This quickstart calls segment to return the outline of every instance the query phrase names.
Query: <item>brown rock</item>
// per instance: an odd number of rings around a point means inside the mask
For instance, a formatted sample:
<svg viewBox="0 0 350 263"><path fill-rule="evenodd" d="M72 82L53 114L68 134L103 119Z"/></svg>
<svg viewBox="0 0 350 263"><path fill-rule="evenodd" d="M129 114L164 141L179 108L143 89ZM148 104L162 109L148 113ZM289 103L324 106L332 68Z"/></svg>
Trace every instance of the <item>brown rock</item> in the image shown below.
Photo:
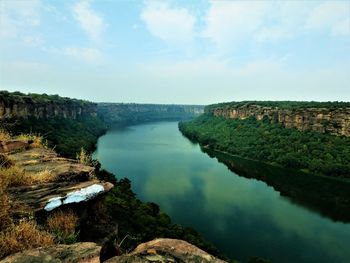
<svg viewBox="0 0 350 263"><path fill-rule="evenodd" d="M274 107L266 107L258 105L254 105L248 104L249 105L237 106L226 106L214 108L210 113L215 116L236 119L245 119L252 116L261 121L265 116L271 121L281 123L287 128L295 128L301 131L311 130L322 133L328 133L334 135L350 136L350 108L340 108L332 110L325 108L312 108L290 109L282 109Z"/></svg>
<svg viewBox="0 0 350 263"><path fill-rule="evenodd" d="M45 182L38 180L39 182L29 185L13 187L8 188L9 196L21 206L33 211L39 211L43 209L50 211L62 205L87 201L107 192L113 187L113 184L94 179L94 168L90 166L84 165L79 163L75 160L59 157L54 151L44 148L33 148L28 150L7 155L9 159L25 171L25 176L42 176L41 173L45 173Z"/></svg>
<svg viewBox="0 0 350 263"><path fill-rule="evenodd" d="M222 263L226 262L216 258L186 241L174 239L160 238L144 243L140 244L132 253L125 255L117 257L111 258L105 262L111 263L148 262L172 262L205 263L209 262L218 263Z"/></svg>
<svg viewBox="0 0 350 263"><path fill-rule="evenodd" d="M55 208L64 205L81 202L87 201L92 199L99 195L103 194L107 192L112 188L113 188L113 184L107 182L103 182L96 180L90 180L92 181L80 182L67 182L53 183L39 184L28 186L12 187L7 189L11 198L24 205L34 211L39 211L45 208L48 211L54 210L53 206L52 201L54 198L59 199L61 203L57 204ZM97 193L88 195L84 195L84 191L94 186L101 186L101 191ZM67 202L69 196L75 193L79 196L75 198L71 198L69 202ZM49 203L52 204L50 207Z"/></svg>
<svg viewBox="0 0 350 263"><path fill-rule="evenodd" d="M77 243L70 245L57 245L41 248L33 249L22 252L17 253L9 256L0 262L3 263L57 263L65 262L78 263L99 263L99 255L101 247L94 243L88 242L83 242L81 243Z"/></svg>
<svg viewBox="0 0 350 263"><path fill-rule="evenodd" d="M0 153L6 153L21 150L27 149L30 145L28 142L13 140L9 141L0 141Z"/></svg>

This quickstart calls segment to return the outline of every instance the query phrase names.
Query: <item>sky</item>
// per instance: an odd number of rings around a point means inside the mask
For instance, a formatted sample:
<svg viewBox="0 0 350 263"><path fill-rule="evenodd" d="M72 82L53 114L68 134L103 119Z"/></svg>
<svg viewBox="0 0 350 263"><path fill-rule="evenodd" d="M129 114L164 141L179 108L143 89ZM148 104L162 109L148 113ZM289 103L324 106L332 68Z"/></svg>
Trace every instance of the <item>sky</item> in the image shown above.
<svg viewBox="0 0 350 263"><path fill-rule="evenodd" d="M193 104L205 104L228 101L253 100L287 100L350 101L350 0L315 1L311 0L275 1L250 1L191 0L173 1L95 0L0 0L0 90L54 94L100 102L168 103Z"/></svg>

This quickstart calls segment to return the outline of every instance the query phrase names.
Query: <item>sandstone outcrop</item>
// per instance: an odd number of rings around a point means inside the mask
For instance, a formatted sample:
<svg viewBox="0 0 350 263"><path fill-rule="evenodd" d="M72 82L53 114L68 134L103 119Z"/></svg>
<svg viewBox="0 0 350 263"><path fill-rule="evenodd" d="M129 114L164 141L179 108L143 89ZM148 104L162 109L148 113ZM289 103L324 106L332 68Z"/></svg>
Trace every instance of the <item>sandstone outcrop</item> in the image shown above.
<svg viewBox="0 0 350 263"><path fill-rule="evenodd" d="M36 212L42 210L50 211L60 206L75 203L85 202L107 192L113 188L113 184L94 179L94 168L90 166L82 164L74 160L60 157L52 150L41 147L21 149L23 150L7 153L6 157L19 168L25 171L25 176L29 176L35 180L36 177L45 176L44 180L33 183L34 184L12 187L7 189L12 201L19 204L21 208L25 207L28 211L32 211Z"/></svg>
<svg viewBox="0 0 350 263"><path fill-rule="evenodd" d="M321 108L306 108L286 109L275 107L269 107L251 104L240 106L226 106L210 107L210 110L207 110L207 113L217 116L235 119L245 119L252 116L259 120L267 118L272 122L283 124L286 128L295 128L301 131L305 131L310 130L322 133L328 133L333 135L350 136L350 108L339 108L335 109Z"/></svg>
<svg viewBox="0 0 350 263"><path fill-rule="evenodd" d="M182 240L161 238L140 244L135 250L128 254L114 257L104 262L113 263L128 263L161 262L166 263L170 262L185 263L222 263L226 262L216 258L193 245L190 244ZM28 263L32 262L41 263L46 263L50 262L57 263L69 262L80 263L97 263L101 261L99 259L101 247L94 243L88 242L81 242L70 245L56 245L47 247L28 250L9 256L0 262L5 263Z"/></svg>
<svg viewBox="0 0 350 263"><path fill-rule="evenodd" d="M14 151L27 149L30 145L30 142L20 141L16 140L12 140L10 141L0 141L0 153L5 153L12 152Z"/></svg>
<svg viewBox="0 0 350 263"><path fill-rule="evenodd" d="M108 260L105 262L112 263L126 263L133 262L137 263L146 262L163 262L196 263L205 263L209 262L216 263L222 263L226 262L216 258L195 246L185 241L181 240L174 239L160 238L144 243L140 244L134 251L129 254L115 257Z"/></svg>
<svg viewBox="0 0 350 263"><path fill-rule="evenodd" d="M19 93L19 94L10 93L3 91L0 94L0 120L10 119L31 118L41 119L44 118L76 118L91 115L97 115L97 104L85 101L54 96L39 97L31 96Z"/></svg>
<svg viewBox="0 0 350 263"><path fill-rule="evenodd" d="M42 248L38 248L25 251L14 254L9 256L0 262L5 263L61 263L65 262L78 263L100 263L99 256L101 247L94 243L90 242L82 242L69 245L56 245Z"/></svg>

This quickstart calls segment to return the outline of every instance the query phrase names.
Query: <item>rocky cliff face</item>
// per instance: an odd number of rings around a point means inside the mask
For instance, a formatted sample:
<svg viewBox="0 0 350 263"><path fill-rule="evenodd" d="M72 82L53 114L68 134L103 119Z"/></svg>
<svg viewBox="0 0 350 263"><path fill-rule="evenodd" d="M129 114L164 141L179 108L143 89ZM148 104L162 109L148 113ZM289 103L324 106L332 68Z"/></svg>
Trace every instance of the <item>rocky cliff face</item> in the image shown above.
<svg viewBox="0 0 350 263"><path fill-rule="evenodd" d="M38 119L59 117L60 118L72 118L74 119L82 116L91 115L97 115L97 104L79 100L64 98L56 96L38 95L37 96L4 92L0 92L0 120L19 118L34 118Z"/></svg>
<svg viewBox="0 0 350 263"><path fill-rule="evenodd" d="M104 119L106 123L110 124L127 123L136 123L153 121L170 120L181 120L185 119L192 118L201 114L204 112L204 106L198 105L170 105L154 104L114 103L98 103L98 112L100 116Z"/></svg>
<svg viewBox="0 0 350 263"><path fill-rule="evenodd" d="M219 116L227 118L240 119L245 119L252 116L259 120L267 118L272 122L282 123L286 128L296 128L301 131L311 130L322 133L328 133L334 135L350 136L350 108L337 108L333 109L327 108L304 108L286 109L275 107L269 107L258 105L246 104L248 105L232 106L225 106L211 107L205 110L206 112L215 116Z"/></svg>

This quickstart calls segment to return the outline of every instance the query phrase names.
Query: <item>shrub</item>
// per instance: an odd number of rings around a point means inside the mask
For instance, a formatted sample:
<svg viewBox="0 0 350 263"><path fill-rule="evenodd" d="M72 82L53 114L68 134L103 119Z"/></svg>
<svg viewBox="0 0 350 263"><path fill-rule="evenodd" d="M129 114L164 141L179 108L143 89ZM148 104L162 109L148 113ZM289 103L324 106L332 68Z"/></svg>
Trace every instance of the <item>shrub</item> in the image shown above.
<svg viewBox="0 0 350 263"><path fill-rule="evenodd" d="M5 231L0 234L0 258L4 257L8 255L28 249L39 247L43 247L48 246L54 244L54 240L51 234L45 231L39 229L37 225L33 222L27 221L23 221L17 225L13 225Z"/></svg>
<svg viewBox="0 0 350 263"><path fill-rule="evenodd" d="M88 154L83 147L82 147L80 151L80 153L77 153L76 158L77 159L79 163L86 165L92 165L92 160L91 155Z"/></svg>
<svg viewBox="0 0 350 263"><path fill-rule="evenodd" d="M25 134L23 133L15 137L15 139L23 141L32 141L31 147L46 147L46 143L44 143L43 138L41 135L37 134Z"/></svg>
<svg viewBox="0 0 350 263"><path fill-rule="evenodd" d="M11 139L11 137L8 131L3 128L0 128L0 141L7 141Z"/></svg>
<svg viewBox="0 0 350 263"><path fill-rule="evenodd" d="M57 242L59 243L70 244L76 242L77 240L78 233L75 231L78 223L78 217L75 213L70 210L66 211L58 211L50 215L47 221L47 227L48 231L54 235Z"/></svg>

